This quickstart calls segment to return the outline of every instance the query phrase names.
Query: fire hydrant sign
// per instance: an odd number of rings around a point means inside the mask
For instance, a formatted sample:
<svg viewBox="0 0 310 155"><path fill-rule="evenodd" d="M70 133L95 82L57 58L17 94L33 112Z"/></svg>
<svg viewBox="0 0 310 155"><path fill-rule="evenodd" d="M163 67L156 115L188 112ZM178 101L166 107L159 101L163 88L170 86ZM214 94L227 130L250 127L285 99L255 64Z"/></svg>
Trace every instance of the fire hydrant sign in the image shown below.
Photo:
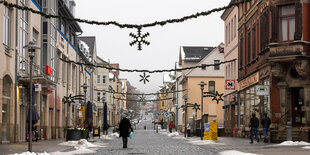
<svg viewBox="0 0 310 155"><path fill-rule="evenodd" d="M204 133L204 140L217 140L217 123L215 122L212 122L208 123L204 123L205 130Z"/></svg>

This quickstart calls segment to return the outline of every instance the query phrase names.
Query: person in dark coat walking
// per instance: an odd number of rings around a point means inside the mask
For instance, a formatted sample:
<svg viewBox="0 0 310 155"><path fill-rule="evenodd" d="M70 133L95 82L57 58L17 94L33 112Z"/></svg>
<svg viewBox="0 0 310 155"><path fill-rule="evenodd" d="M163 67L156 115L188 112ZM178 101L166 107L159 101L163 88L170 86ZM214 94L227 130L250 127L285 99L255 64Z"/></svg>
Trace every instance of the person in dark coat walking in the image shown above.
<svg viewBox="0 0 310 155"><path fill-rule="evenodd" d="M250 136L251 142L249 143L253 144L253 131L255 135L255 137L257 140L258 143L259 141L259 139L257 135L257 130L259 125L259 121L254 112L252 115L252 118L250 120L250 128L251 128L250 132Z"/></svg>
<svg viewBox="0 0 310 155"><path fill-rule="evenodd" d="M122 137L123 144L123 148L127 148L127 144L130 131L130 129L133 133L133 129L132 129L130 121L126 118L126 115L124 115L122 120L121 121L119 125L120 137Z"/></svg>
<svg viewBox="0 0 310 155"><path fill-rule="evenodd" d="M265 143L268 143L268 132L271 122L270 118L267 116L267 113L264 113L264 116L262 120L261 121L262 127L263 125L264 140Z"/></svg>

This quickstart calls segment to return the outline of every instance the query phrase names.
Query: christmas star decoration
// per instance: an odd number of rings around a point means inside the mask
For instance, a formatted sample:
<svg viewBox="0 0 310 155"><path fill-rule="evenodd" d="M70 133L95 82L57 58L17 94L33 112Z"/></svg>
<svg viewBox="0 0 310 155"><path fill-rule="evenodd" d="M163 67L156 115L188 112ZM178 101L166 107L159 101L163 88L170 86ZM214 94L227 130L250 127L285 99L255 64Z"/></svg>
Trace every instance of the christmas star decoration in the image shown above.
<svg viewBox="0 0 310 155"><path fill-rule="evenodd" d="M218 105L219 101L224 101L222 97L223 96L223 92L222 94L217 93L219 92L217 90L216 93L214 95L212 100L216 100Z"/></svg>
<svg viewBox="0 0 310 155"><path fill-rule="evenodd" d="M133 41L129 43L131 47L132 46L136 44L137 44L138 48L138 50L140 50L141 52L142 48L142 44L149 45L150 43L150 42L145 40L145 38L149 36L149 33L148 32L144 34L141 34L141 27L137 28L138 30L137 34L130 33L129 36L135 39Z"/></svg>
<svg viewBox="0 0 310 155"><path fill-rule="evenodd" d="M147 81L148 82L149 82L148 77L149 79L150 75L146 75L145 71L142 76L141 74L140 76L141 78L139 82L143 81L144 83L145 85Z"/></svg>
<svg viewBox="0 0 310 155"><path fill-rule="evenodd" d="M204 97L212 97L212 100L216 100L218 105L219 101L224 101L222 97L223 96L223 92L222 94L217 93L219 92L217 90L215 93L211 92L204 92L204 94L208 94L203 96Z"/></svg>

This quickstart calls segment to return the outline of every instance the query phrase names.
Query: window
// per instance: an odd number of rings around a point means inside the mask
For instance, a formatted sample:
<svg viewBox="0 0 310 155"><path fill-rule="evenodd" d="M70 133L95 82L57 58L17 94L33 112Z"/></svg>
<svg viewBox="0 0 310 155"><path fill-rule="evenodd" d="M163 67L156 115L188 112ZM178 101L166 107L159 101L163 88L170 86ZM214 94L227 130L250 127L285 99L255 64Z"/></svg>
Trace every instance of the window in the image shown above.
<svg viewBox="0 0 310 155"><path fill-rule="evenodd" d="M228 43L230 43L230 33L231 31L230 24L229 22L228 29Z"/></svg>
<svg viewBox="0 0 310 155"><path fill-rule="evenodd" d="M295 6L293 5L288 5L286 6L281 6L280 9L280 41L287 41L294 40L295 26Z"/></svg>
<svg viewBox="0 0 310 155"><path fill-rule="evenodd" d="M225 33L226 31L225 36L226 34L225 38L226 42L226 47L228 44L228 28L226 24L226 29Z"/></svg>
<svg viewBox="0 0 310 155"><path fill-rule="evenodd" d="M202 70L206 70L206 64L202 64Z"/></svg>
<svg viewBox="0 0 310 155"><path fill-rule="evenodd" d="M106 76L101 77L103 78L103 83L106 83Z"/></svg>
<svg viewBox="0 0 310 155"><path fill-rule="evenodd" d="M100 102L100 92L98 92L97 95L97 101Z"/></svg>
<svg viewBox="0 0 310 155"><path fill-rule="evenodd" d="M39 45L38 39L39 41L39 35L38 31L37 31L34 29L33 28L32 41L37 45ZM33 53L35 54L35 56L33 60L34 60L34 64L38 63L37 62L38 56L38 52Z"/></svg>
<svg viewBox="0 0 310 155"><path fill-rule="evenodd" d="M3 42L6 46L7 47L11 46L10 45L10 12L9 8L4 6L3 24Z"/></svg>
<svg viewBox="0 0 310 155"><path fill-rule="evenodd" d="M209 92L213 92L214 94L215 90L215 81L209 81Z"/></svg>
<svg viewBox="0 0 310 155"><path fill-rule="evenodd" d="M256 27L254 27L252 31L252 37L251 35L252 39L252 58L253 60L256 56Z"/></svg>
<svg viewBox="0 0 310 155"><path fill-rule="evenodd" d="M100 75L97 75L97 83L100 83Z"/></svg>
<svg viewBox="0 0 310 155"><path fill-rule="evenodd" d="M240 52L239 57L240 67L244 66L243 65L243 38L241 38L239 44L239 49L240 51L239 54Z"/></svg>
<svg viewBox="0 0 310 155"><path fill-rule="evenodd" d="M247 56L248 60L247 58L248 61L246 62L250 63L251 59L251 34L250 31L247 35L247 45L246 43L247 47Z"/></svg>
<svg viewBox="0 0 310 155"><path fill-rule="evenodd" d="M237 29L236 24L236 14L234 17L234 39L236 37L236 33Z"/></svg>
<svg viewBox="0 0 310 155"><path fill-rule="evenodd" d="M102 101L105 102L106 102L106 93L104 91L103 93L102 96L103 94Z"/></svg>
<svg viewBox="0 0 310 155"><path fill-rule="evenodd" d="M214 60L214 70L220 70L220 64L219 66L220 61L218 60Z"/></svg>
<svg viewBox="0 0 310 155"><path fill-rule="evenodd" d="M20 35L19 39L20 49L20 70L25 71L26 71L27 60L26 55L26 50L27 49L23 48L28 42L28 12L24 10L25 11L20 11ZM26 6L26 0L21 0L21 6Z"/></svg>
<svg viewBox="0 0 310 155"><path fill-rule="evenodd" d="M233 39L233 35L234 31L233 24L233 18L231 21L231 42Z"/></svg>

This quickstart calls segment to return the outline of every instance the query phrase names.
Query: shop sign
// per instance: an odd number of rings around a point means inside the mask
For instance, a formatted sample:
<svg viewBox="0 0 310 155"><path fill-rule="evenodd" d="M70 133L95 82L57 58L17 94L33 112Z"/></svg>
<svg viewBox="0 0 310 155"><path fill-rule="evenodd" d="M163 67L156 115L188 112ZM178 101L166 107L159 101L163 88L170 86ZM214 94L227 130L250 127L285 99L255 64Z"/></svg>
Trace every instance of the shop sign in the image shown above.
<svg viewBox="0 0 310 155"><path fill-rule="evenodd" d="M85 106L81 106L79 110L81 112L85 112Z"/></svg>
<svg viewBox="0 0 310 155"><path fill-rule="evenodd" d="M53 94L50 94L49 97L49 108L52 108L53 110L55 103L55 99Z"/></svg>
<svg viewBox="0 0 310 155"><path fill-rule="evenodd" d="M243 81L240 81L238 85L239 85L239 91L244 89L250 86L259 82L259 73L257 72L253 74L248 77L247 78L242 80Z"/></svg>
<svg viewBox="0 0 310 155"><path fill-rule="evenodd" d="M228 90L235 90L235 80L225 80L225 89Z"/></svg>
<svg viewBox="0 0 310 155"><path fill-rule="evenodd" d="M262 85L259 85L255 86L255 94L258 96L262 96L269 95L269 90L270 90L269 86Z"/></svg>
<svg viewBox="0 0 310 155"><path fill-rule="evenodd" d="M35 90L36 92L40 92L42 89L42 88L41 84L34 84Z"/></svg>

